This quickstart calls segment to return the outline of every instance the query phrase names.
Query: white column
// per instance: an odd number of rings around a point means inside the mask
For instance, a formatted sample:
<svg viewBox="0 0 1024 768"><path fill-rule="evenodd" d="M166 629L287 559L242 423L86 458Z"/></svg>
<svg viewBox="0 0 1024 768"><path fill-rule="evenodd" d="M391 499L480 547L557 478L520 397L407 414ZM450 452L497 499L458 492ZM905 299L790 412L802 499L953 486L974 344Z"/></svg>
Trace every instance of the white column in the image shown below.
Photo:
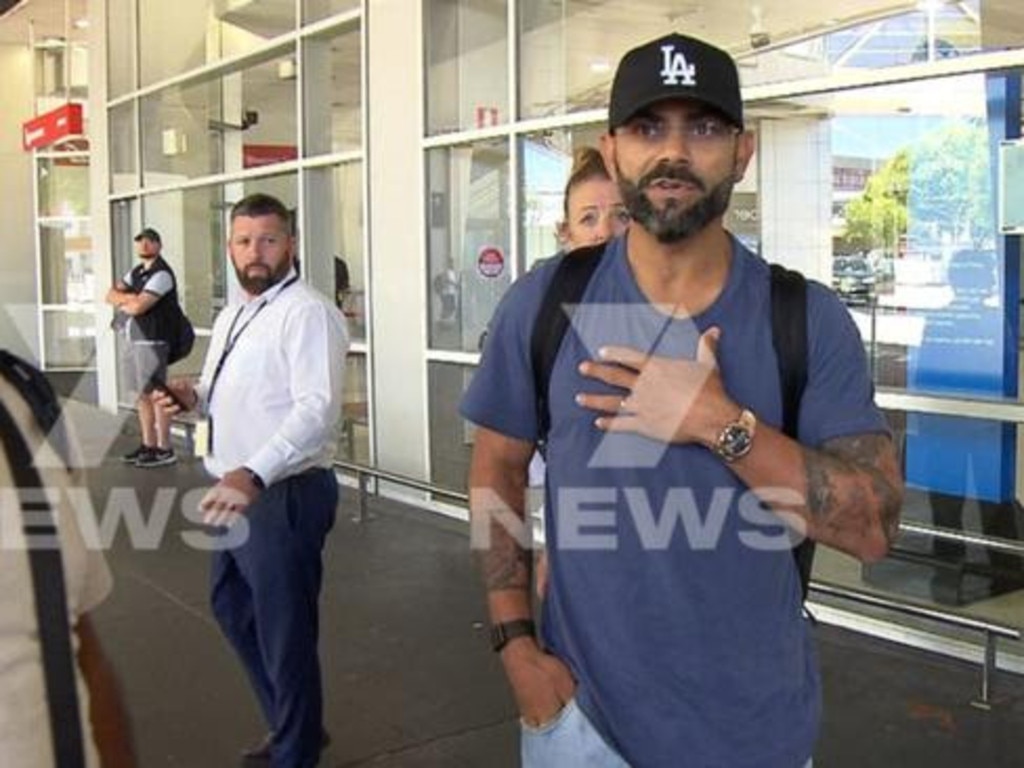
<svg viewBox="0 0 1024 768"><path fill-rule="evenodd" d="M105 293L114 282L113 260L110 256L113 250L112 237L110 226L111 214L108 198L110 173L108 145L107 79L107 4L105 0L90 0L88 4L89 90L89 139L92 150L90 154L90 206L95 278L96 326L96 363L99 406L114 413L117 409L118 366L114 333L108 329L112 311L104 302Z"/></svg>
<svg viewBox="0 0 1024 768"><path fill-rule="evenodd" d="M832 238L831 225L832 193L832 174L830 128L827 120L809 119L787 119L783 120L763 120L760 124L757 161L760 181L760 205L762 253L768 261L780 263L803 272L806 276L829 284L831 279Z"/></svg>
<svg viewBox="0 0 1024 768"><path fill-rule="evenodd" d="M426 277L423 202L425 184L422 140L423 69L421 4L400 0L376 0L366 5L368 93L365 103L368 114L367 154L370 185L368 224L372 236L370 266L374 382L373 405L378 462L383 468L418 477L427 477L428 430L426 365L424 355L426 339Z"/></svg>

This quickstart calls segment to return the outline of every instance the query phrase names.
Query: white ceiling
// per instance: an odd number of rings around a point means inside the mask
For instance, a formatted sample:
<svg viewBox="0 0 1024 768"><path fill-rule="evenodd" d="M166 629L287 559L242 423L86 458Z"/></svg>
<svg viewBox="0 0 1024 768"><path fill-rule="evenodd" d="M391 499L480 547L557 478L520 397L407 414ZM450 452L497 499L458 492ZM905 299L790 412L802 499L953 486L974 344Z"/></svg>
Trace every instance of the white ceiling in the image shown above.
<svg viewBox="0 0 1024 768"><path fill-rule="evenodd" d="M762 41L777 44L910 10L920 6L920 0L539 0L533 3L522 1L523 28L555 22L560 18L572 18L569 55L575 50L591 56L595 49L621 53L637 41L672 29L701 36L730 49L740 57L751 50L752 34L763 33ZM37 40L47 36L64 36L67 16L71 21L85 17L87 0L26 0L0 18L0 44L28 44L30 22ZM986 48L1020 44L1024 36L1024 14L1016 8L1020 0L931 0L976 9L980 5L986 20ZM292 26L291 16L282 17L283 8L294 9L292 0L234 0L233 22L257 34L274 37ZM502 13L506 0L461 0L482 10L494 5L494 11ZM71 40L84 40L88 31L71 28Z"/></svg>
<svg viewBox="0 0 1024 768"><path fill-rule="evenodd" d="M752 30L762 29L773 39L787 38L805 31L820 30L839 20L870 18L876 14L912 8L918 4L915 0L753 0L747 2L724 2L720 0L557 0L550 5L562 8L560 12L575 16L598 15L605 30L620 30L632 40L636 39L635 29L638 24L663 31L675 29L703 36L736 50L744 47ZM26 0L0 19L0 43L27 44L29 21L35 21L37 37L63 34L66 2L70 5L72 19L85 17L87 0ZM239 4L238 15L267 24L272 35L284 31L275 21L285 0L257 0ZM72 30L72 39L85 37L81 31ZM258 25L242 23L250 29Z"/></svg>

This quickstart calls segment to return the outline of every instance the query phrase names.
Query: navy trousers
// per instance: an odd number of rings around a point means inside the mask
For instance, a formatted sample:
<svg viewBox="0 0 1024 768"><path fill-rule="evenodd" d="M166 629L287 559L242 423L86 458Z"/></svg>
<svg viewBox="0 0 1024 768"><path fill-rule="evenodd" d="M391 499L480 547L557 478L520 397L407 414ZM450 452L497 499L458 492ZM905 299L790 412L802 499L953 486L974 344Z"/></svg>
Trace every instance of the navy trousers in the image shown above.
<svg viewBox="0 0 1024 768"><path fill-rule="evenodd" d="M322 578L321 550L335 518L338 495L337 482L332 471L320 469L290 477L269 486L248 509L249 537L239 547L214 553L211 577L211 604L219 625L241 659L273 735L271 764L275 768L313 768L318 763L322 731L322 695L318 649L318 601Z"/></svg>

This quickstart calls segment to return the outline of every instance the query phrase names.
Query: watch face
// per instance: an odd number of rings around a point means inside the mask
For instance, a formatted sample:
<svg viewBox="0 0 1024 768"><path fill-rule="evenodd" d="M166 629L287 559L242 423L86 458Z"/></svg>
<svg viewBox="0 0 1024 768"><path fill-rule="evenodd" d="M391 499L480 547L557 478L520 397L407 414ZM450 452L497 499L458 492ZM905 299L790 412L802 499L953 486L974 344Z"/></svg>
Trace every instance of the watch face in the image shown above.
<svg viewBox="0 0 1024 768"><path fill-rule="evenodd" d="M750 450L752 443L751 432L741 424L729 424L721 434L718 448L721 455L730 460L742 457Z"/></svg>

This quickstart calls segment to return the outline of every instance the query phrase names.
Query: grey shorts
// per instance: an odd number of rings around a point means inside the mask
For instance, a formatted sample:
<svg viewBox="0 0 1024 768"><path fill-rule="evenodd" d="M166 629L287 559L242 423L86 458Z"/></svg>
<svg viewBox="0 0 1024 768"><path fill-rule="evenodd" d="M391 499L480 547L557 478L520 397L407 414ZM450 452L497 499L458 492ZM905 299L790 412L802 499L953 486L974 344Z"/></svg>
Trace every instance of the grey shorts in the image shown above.
<svg viewBox="0 0 1024 768"><path fill-rule="evenodd" d="M131 341L126 348L125 358L128 383L136 394L141 395L152 392L157 382L166 382L169 352L169 345L165 342Z"/></svg>

